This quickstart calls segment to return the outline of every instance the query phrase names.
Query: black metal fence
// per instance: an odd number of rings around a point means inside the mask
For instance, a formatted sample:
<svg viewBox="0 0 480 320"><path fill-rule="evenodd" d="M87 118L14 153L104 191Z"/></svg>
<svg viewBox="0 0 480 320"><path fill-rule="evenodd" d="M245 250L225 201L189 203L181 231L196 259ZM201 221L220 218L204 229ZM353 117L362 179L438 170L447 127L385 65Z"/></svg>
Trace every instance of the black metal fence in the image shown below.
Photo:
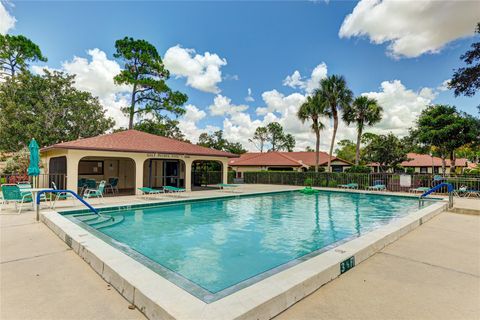
<svg viewBox="0 0 480 320"><path fill-rule="evenodd" d="M244 182L248 184L267 184L288 185L305 186L308 178L311 181L312 185L318 187L327 187L336 188L342 185L353 183L358 184L359 189L365 189L376 184L382 184L386 186L387 190L395 192L407 192L414 188L426 187L430 188L441 182L447 182L453 185L455 189L465 187L470 190L480 190L480 176L476 175L447 175L442 177L431 174L420 174L404 175L401 179L401 174L389 173L370 173L366 174L358 173L328 173L322 172L318 173L312 172L283 172L264 171L260 172L244 172Z"/></svg>

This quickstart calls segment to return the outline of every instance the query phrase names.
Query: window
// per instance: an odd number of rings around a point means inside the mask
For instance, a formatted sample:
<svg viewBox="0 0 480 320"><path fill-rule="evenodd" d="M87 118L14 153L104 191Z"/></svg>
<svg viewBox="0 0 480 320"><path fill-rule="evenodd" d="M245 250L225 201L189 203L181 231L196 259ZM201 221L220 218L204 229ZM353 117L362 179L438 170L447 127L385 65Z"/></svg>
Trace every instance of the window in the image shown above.
<svg viewBox="0 0 480 320"><path fill-rule="evenodd" d="M343 166L333 165L332 168L332 172L340 173L343 172Z"/></svg>
<svg viewBox="0 0 480 320"><path fill-rule="evenodd" d="M104 161L96 160L81 160L79 163L78 175L103 175L104 173Z"/></svg>
<svg viewBox="0 0 480 320"><path fill-rule="evenodd" d="M428 173L428 168L426 167L420 167L420 173Z"/></svg>

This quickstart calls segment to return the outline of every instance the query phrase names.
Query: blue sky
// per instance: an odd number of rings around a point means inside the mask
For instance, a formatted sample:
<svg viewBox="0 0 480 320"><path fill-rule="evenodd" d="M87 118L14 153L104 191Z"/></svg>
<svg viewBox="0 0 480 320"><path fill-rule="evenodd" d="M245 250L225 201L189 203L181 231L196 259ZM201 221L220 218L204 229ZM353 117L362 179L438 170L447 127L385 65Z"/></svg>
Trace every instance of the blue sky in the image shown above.
<svg viewBox="0 0 480 320"><path fill-rule="evenodd" d="M237 138L251 132L257 124L262 124L272 119L280 121L288 128L296 128L293 118L293 111L307 93L304 85L285 86L282 81L297 70L306 84L314 67L324 63L327 74L343 74L355 95L370 93L384 102L390 121L392 131L401 135L412 122L412 117L403 118L402 113L415 111L422 102L452 104L469 113L477 114L478 98L454 98L452 92L441 88L442 82L450 78L454 69L462 65L459 56L468 49L474 38L470 36L480 14L472 12L471 4L461 2L454 9L447 7L413 11L412 4L402 9L384 2L363 9L359 3L343 1L317 2L94 2L22 2L4 5L17 22L7 32L27 36L39 45L49 60L46 64L49 68L65 69L64 63L75 63L74 56L84 58L91 74L85 78L95 83L93 58L87 51L96 48L106 54L103 64L113 60L114 41L127 35L148 40L156 46L163 57L169 48L178 45L194 57L193 50L203 58L206 51L218 57L212 68L222 73L219 81L208 79L208 75L200 74L199 81L213 81L215 88L199 89L187 84L188 75L172 76L171 86L188 94L190 103L195 108L182 125L193 135L212 127L224 129L229 137L245 143L248 137ZM210 107L219 94L237 112L213 111ZM106 86L105 92L92 91L100 96L114 94L118 106L125 91L117 90L108 91L111 85ZM308 127L293 131L301 136L299 147L310 145ZM433 40L412 45L417 39L408 38L404 28L410 28L407 32L425 35ZM448 12L454 17L461 13L468 13L462 21L440 19L434 15ZM352 11L353 15L342 37L338 33ZM443 35L445 26L455 30L454 34ZM255 101L245 101L249 87ZM174 70L180 70L186 61L177 61ZM344 137L351 137L354 130L345 128ZM396 29L395 19L407 25L403 28ZM401 112L402 98L410 107ZM380 127L388 132L389 120ZM271 100L264 99L264 92L270 92ZM397 40L400 48L391 49ZM258 112L257 108L265 108L269 111ZM91 83L96 89L104 85ZM426 12L432 12L432 17L425 17ZM428 23L415 23L424 18ZM365 22L365 17L371 17L373 21ZM80 69L70 65L70 71ZM88 89L89 85L84 83L82 89Z"/></svg>

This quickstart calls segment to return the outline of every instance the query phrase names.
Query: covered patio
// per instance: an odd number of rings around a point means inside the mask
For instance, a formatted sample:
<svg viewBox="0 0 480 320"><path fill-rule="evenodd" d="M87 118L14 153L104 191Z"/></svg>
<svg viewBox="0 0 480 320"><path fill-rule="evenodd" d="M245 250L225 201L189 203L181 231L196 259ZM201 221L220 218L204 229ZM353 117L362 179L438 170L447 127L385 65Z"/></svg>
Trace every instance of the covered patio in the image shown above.
<svg viewBox="0 0 480 320"><path fill-rule="evenodd" d="M69 189L79 192L86 187L93 188L101 181L105 181L107 185L105 195L129 195L141 193L137 188L148 187L158 189L167 186L183 188L187 191L198 190L198 172L199 164L215 163L216 175L215 183L227 183L228 163L229 159L238 156L225 152L207 148L181 141L134 130L128 130L120 132L56 144L45 148L41 149L41 158L44 165L44 173L48 174L65 175L65 179L56 187ZM52 181L48 184L41 187L51 187Z"/></svg>

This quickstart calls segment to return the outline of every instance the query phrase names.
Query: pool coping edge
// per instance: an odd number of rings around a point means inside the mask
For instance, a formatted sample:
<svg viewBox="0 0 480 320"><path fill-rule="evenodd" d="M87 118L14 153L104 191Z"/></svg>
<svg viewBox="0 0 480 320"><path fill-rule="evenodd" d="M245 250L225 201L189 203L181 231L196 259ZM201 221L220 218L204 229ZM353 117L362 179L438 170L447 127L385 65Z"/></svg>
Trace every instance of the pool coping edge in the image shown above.
<svg viewBox="0 0 480 320"><path fill-rule="evenodd" d="M65 217L53 210L42 212L41 217L42 221L84 260L107 282L150 319L249 319L254 317L258 319L270 319L330 281L340 276L340 263L346 259L353 256L357 265L386 246L446 209L447 205L443 200L429 206L397 219L380 228L338 246L229 295L221 299L208 304L190 294L124 253L101 240Z"/></svg>

